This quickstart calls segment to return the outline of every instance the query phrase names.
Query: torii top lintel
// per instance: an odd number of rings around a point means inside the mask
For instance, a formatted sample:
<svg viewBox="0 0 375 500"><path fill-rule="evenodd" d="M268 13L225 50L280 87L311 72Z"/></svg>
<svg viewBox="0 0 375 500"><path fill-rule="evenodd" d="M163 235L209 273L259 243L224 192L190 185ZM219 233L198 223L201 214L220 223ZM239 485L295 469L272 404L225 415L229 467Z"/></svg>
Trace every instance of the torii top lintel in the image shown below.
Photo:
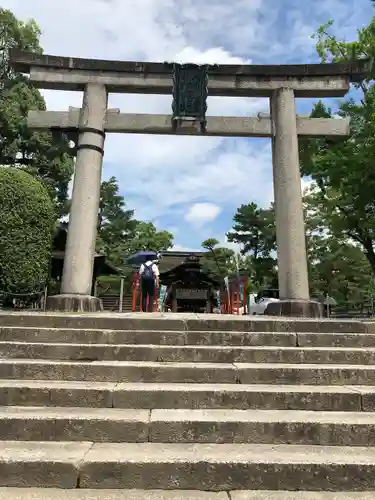
<svg viewBox="0 0 375 500"><path fill-rule="evenodd" d="M23 73L30 73L30 80L38 87L65 90L82 90L90 75L90 81L97 77L108 86L109 91L116 92L167 94L171 93L172 83L173 63L121 61L75 58L33 53L12 49L9 53L10 63L14 69ZM235 96L235 95L268 97L277 86L282 86L283 82L289 82L288 86L295 82L294 87L297 97L341 96L345 94L351 82L357 82L365 78L371 70L371 60L364 59L356 61L341 63L315 64L267 65L208 65L209 86L209 95Z"/></svg>

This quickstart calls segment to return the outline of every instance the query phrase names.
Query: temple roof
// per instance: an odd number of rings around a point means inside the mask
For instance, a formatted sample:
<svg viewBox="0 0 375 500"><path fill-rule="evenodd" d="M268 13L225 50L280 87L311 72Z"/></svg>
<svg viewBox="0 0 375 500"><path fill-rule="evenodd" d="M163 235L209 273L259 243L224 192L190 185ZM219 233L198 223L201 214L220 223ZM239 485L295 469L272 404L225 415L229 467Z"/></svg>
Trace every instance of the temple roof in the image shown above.
<svg viewBox="0 0 375 500"><path fill-rule="evenodd" d="M52 252L51 275L54 279L62 275L67 235L68 227L68 223L61 222L58 227L54 236L52 246ZM106 256L103 254L95 253L94 258L94 276L98 276L121 275L121 271L116 268L106 261Z"/></svg>
<svg viewBox="0 0 375 500"><path fill-rule="evenodd" d="M190 262L188 261L160 274L160 280L162 284L170 285L170 284L179 282L183 283L183 286L189 287L200 288L219 287L219 283L213 279L202 269L202 265L198 262Z"/></svg>
<svg viewBox="0 0 375 500"><path fill-rule="evenodd" d="M204 256L208 252L197 252L175 251L166 251L162 252L162 256L159 263L159 268L161 273L165 273L165 272L185 263L187 260L197 262L199 262L200 258Z"/></svg>

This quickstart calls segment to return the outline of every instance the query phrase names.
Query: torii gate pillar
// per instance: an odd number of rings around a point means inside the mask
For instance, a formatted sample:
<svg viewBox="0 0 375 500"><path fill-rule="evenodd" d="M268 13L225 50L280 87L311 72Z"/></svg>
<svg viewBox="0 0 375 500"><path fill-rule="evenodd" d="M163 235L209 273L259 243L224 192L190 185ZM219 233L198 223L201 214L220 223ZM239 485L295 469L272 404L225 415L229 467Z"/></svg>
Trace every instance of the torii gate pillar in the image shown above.
<svg viewBox="0 0 375 500"><path fill-rule="evenodd" d="M270 303L267 308L265 314L272 315L314 317L320 317L322 313L321 305L317 302L310 300L307 263L306 240L301 187L296 112L295 98L293 88L281 88L274 91L271 100L271 112L273 132L272 145L274 195L275 205L276 231L278 266L278 274L280 302Z"/></svg>
<svg viewBox="0 0 375 500"><path fill-rule="evenodd" d="M83 103L80 114L79 123L79 132L72 199L69 216L69 227L66 245L61 291L60 295L48 296L46 306L48 310L79 311L95 311L102 310L101 299L91 296L93 267L97 232L103 155L105 134L104 130L107 108L107 91L105 85L89 83L84 90Z"/></svg>

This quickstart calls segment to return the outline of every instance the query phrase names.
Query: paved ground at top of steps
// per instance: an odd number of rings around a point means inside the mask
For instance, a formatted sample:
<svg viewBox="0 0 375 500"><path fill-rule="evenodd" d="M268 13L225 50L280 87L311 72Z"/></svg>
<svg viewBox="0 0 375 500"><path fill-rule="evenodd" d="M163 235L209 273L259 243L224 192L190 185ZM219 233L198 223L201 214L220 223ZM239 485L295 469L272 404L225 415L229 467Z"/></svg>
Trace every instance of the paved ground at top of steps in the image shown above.
<svg viewBox="0 0 375 500"><path fill-rule="evenodd" d="M0 488L0 500L374 500L374 493L348 493L344 492L336 493L327 492L323 493L313 492L263 491L265 492L255 491L207 492L190 490L186 491L180 490L171 491L159 490L71 490L51 489L47 488L43 489L32 488L28 489L6 488Z"/></svg>

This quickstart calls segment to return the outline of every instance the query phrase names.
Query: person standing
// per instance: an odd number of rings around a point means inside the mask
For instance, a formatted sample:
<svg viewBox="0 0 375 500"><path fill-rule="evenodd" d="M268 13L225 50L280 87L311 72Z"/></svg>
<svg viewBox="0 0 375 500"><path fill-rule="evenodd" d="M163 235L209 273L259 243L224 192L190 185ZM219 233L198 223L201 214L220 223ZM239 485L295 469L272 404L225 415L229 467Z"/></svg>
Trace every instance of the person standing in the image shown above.
<svg viewBox="0 0 375 500"><path fill-rule="evenodd" d="M159 288L159 274L158 261L152 261L150 260L140 266L139 274L141 279L142 308L142 312L153 312L154 301L156 289Z"/></svg>

